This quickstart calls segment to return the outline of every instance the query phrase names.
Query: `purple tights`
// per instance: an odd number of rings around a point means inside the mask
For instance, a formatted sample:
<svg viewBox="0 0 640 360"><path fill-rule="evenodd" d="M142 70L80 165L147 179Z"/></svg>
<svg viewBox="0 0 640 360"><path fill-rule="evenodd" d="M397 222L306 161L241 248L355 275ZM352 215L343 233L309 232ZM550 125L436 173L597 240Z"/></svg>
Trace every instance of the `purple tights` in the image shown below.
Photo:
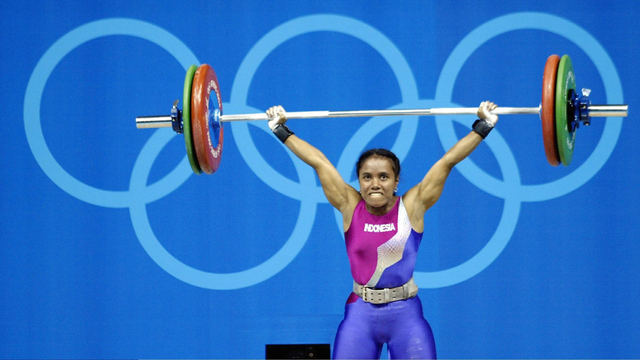
<svg viewBox="0 0 640 360"><path fill-rule="evenodd" d="M436 352L433 334L430 326L423 316L421 300L417 297L408 299L380 305L376 305L364 302L360 297L356 301L346 305L345 316L338 329L334 345L333 359L379 359L383 345L387 344L389 359L436 359Z"/></svg>

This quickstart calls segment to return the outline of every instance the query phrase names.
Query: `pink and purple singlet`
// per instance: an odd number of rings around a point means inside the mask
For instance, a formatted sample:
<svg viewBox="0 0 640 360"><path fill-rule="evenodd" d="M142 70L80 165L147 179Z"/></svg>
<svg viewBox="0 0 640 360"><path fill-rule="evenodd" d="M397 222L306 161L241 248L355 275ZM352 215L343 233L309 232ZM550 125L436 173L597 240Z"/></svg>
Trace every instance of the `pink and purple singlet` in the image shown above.
<svg viewBox="0 0 640 360"><path fill-rule="evenodd" d="M366 302L352 292L345 307L345 316L338 329L334 345L333 359L380 359L382 347L386 342L389 357L393 359L423 359L436 358L435 342L432 331L423 314L421 301L417 296L404 300L396 301L385 304L374 304ZM346 246L353 278L359 284L375 288L391 288L401 286L412 278L419 245L423 235L413 230L400 196L390 212L379 217L369 213L363 199L356 206L349 229L345 233Z"/></svg>

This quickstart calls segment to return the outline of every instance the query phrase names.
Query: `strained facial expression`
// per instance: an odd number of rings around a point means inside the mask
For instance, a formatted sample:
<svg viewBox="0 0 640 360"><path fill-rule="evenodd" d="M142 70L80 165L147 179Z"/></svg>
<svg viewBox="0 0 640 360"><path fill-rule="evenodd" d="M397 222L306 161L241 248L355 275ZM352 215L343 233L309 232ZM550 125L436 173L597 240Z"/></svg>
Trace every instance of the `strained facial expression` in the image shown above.
<svg viewBox="0 0 640 360"><path fill-rule="evenodd" d="M399 179L395 175L391 160L385 157L373 156L366 160L360 169L359 176L360 192L367 205L374 208L389 207L393 207L394 192L397 187Z"/></svg>

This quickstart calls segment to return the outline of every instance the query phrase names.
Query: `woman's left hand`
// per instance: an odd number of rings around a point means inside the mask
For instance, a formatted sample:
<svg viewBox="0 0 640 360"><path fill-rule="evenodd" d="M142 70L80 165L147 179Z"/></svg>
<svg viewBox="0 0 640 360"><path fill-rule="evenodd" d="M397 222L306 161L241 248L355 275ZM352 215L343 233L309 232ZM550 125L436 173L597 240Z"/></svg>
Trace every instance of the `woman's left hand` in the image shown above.
<svg viewBox="0 0 640 360"><path fill-rule="evenodd" d="M490 101L486 101L481 103L478 109L477 114L478 118L484 120L488 122L492 125L495 126L498 121L498 115L490 113L499 106Z"/></svg>

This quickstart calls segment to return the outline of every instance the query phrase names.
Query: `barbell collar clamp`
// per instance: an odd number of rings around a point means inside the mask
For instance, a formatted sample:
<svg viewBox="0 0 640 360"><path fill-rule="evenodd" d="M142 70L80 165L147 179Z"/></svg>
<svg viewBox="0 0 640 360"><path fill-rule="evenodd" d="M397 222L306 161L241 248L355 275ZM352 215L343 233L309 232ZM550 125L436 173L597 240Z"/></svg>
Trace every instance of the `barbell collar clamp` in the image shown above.
<svg viewBox="0 0 640 360"><path fill-rule="evenodd" d="M174 101L173 106L171 110L171 124L172 128L176 133L181 134L183 133L182 112L177 107L179 100L175 100L177 101Z"/></svg>

